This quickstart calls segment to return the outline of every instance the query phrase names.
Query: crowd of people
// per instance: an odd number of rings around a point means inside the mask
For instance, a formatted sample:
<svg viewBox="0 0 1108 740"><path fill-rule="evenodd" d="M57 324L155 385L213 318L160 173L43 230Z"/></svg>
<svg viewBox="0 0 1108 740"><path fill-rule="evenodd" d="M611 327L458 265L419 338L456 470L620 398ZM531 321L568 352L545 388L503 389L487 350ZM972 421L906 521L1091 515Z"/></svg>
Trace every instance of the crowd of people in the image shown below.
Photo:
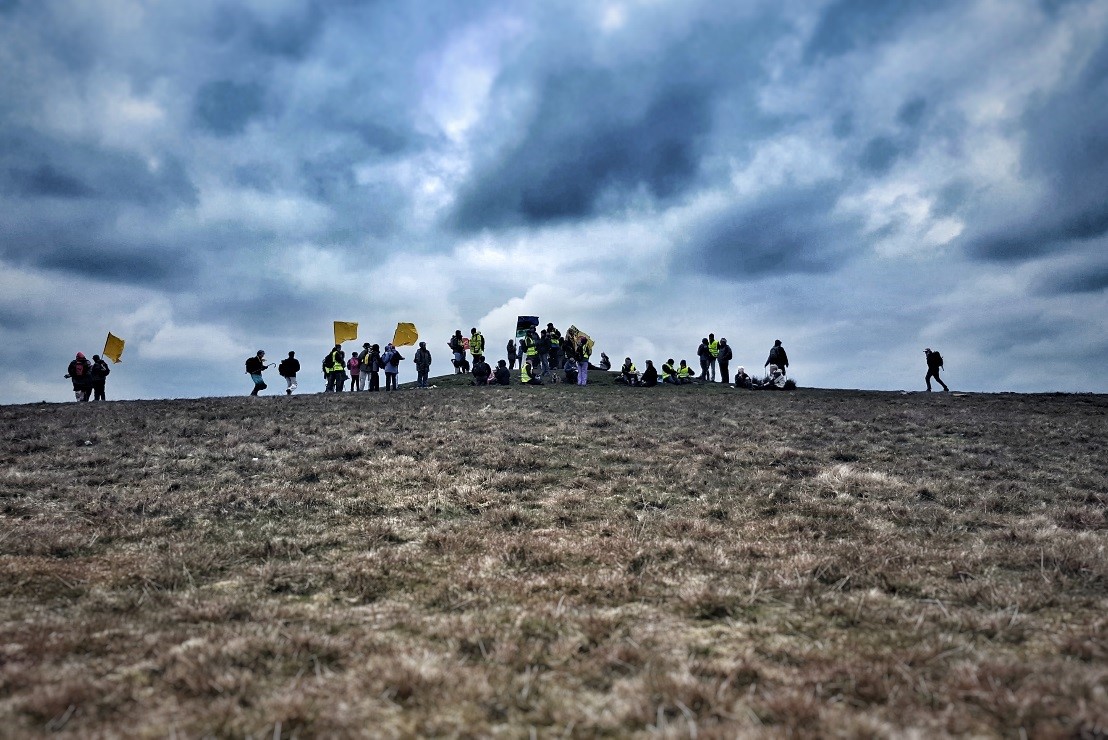
<svg viewBox="0 0 1108 740"><path fill-rule="evenodd" d="M487 360L485 337L475 326L466 338L459 329L447 340L454 374L469 375L474 386L509 385L518 366L518 382L527 385L562 383L587 386L594 342L571 326L565 335L549 322L543 330L534 325L506 343L506 357L493 366ZM641 372L629 356L615 374L614 382L632 387L718 382L738 388L771 390L795 388L795 384L788 376L789 359L781 340L776 340L768 355L761 379L750 375L744 366L737 366L732 380L730 364L735 355L727 340L709 333L698 346L699 374L683 359L668 358L658 369L649 358ZM364 342L361 349L348 353L337 343L321 362L325 393L380 391L381 373L385 376L384 392L396 391L401 364L406 359L391 341L382 350L379 344ZM104 400L109 365L97 354L91 362L79 351L64 376L71 380L77 401ZM245 370L255 384L249 395L255 396L268 388L263 374L276 365L268 362L262 349L245 362ZM277 366L277 373L285 382L285 393L290 396L297 390L301 364L292 350ZM428 388L433 355L422 340L412 356L416 371L416 388ZM928 370L925 380L928 392L933 378L947 392L949 388L938 376L943 364L942 356L929 348L925 350ZM612 370L611 360L602 351L596 368L607 373Z"/></svg>

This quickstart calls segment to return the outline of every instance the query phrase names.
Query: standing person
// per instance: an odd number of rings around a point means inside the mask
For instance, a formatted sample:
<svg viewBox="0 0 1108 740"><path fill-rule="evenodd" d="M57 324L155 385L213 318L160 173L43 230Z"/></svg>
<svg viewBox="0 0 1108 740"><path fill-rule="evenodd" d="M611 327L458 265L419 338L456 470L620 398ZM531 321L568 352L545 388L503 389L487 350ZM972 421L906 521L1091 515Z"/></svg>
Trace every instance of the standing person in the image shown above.
<svg viewBox="0 0 1108 740"><path fill-rule="evenodd" d="M353 351L346 364L350 377L350 386L349 390L353 392L357 391L359 383L360 367L359 354Z"/></svg>
<svg viewBox="0 0 1108 740"><path fill-rule="evenodd" d="M948 392L949 388L939 376L940 369L943 368L943 359L941 355L938 351L933 351L929 348L925 348L924 352L926 356L926 360L928 371L925 377L926 388L928 392L932 391L930 379L933 378L943 387L944 392Z"/></svg>
<svg viewBox="0 0 1108 740"><path fill-rule="evenodd" d="M278 369L279 375L286 379L287 386L286 391L286 395L291 395L293 391L297 389L297 374L300 369L300 363L295 357L295 352L290 351L287 357L279 364Z"/></svg>
<svg viewBox="0 0 1108 740"><path fill-rule="evenodd" d="M91 364L82 352L77 352L74 360L70 362L65 377L71 380L75 399L80 402L87 402L92 391Z"/></svg>
<svg viewBox="0 0 1108 740"><path fill-rule="evenodd" d="M323 369L327 384L325 392L341 392L344 385L345 365L345 355L341 348L341 344L336 344L332 350L326 357L323 362Z"/></svg>
<svg viewBox="0 0 1108 740"><path fill-rule="evenodd" d="M397 391L397 378L399 367L399 363L404 359L391 342L386 345L382 358L382 364L384 368L386 384L385 391Z"/></svg>
<svg viewBox="0 0 1108 740"><path fill-rule="evenodd" d="M258 350L255 356L247 359L245 363L245 371L251 378L254 383L254 387L249 395L253 396L257 396L259 392L266 389L267 385L264 381L262 374L268 366L265 363L264 350Z"/></svg>
<svg viewBox="0 0 1108 740"><path fill-rule="evenodd" d="M548 322L547 329L547 336L550 348L549 353L549 367L555 370L562 366L562 336L559 330L554 326L552 322ZM553 377L556 377L556 373Z"/></svg>
<svg viewBox="0 0 1108 740"><path fill-rule="evenodd" d="M507 354L507 366L508 370L514 369L517 358L517 347L514 339L510 339L507 344L506 348Z"/></svg>
<svg viewBox="0 0 1108 740"><path fill-rule="evenodd" d="M709 372L710 356L709 341L706 336L697 350L701 368L701 374L698 380L705 381L709 380Z"/></svg>
<svg viewBox="0 0 1108 740"><path fill-rule="evenodd" d="M540 366L539 376L545 378L550 372L550 353L551 347L549 335L547 330L543 329L540 334L536 347L538 354Z"/></svg>
<svg viewBox="0 0 1108 740"><path fill-rule="evenodd" d="M368 360L371 347L370 343L364 342L362 351L358 355L360 371L358 378L358 390L364 392L369 374L367 370L368 366Z"/></svg>
<svg viewBox="0 0 1108 740"><path fill-rule="evenodd" d="M710 378L713 383L716 379L716 366L720 349L720 344L715 338L713 333L709 333L708 338L709 362Z"/></svg>
<svg viewBox="0 0 1108 740"><path fill-rule="evenodd" d="M455 331L455 333L448 342L448 346L452 352L455 374L461 374L463 371L463 365L465 357L465 350L463 337L460 329Z"/></svg>
<svg viewBox="0 0 1108 740"><path fill-rule="evenodd" d="M787 355L780 339L778 339L770 350L768 358L763 368L773 365L781 369L782 373L785 373L789 364Z"/></svg>
<svg viewBox="0 0 1108 740"><path fill-rule="evenodd" d="M723 384L729 384L730 380L729 367L729 363L733 356L732 348L727 344L726 338L721 338L719 342L717 359L720 372L720 379Z"/></svg>
<svg viewBox="0 0 1108 740"><path fill-rule="evenodd" d="M431 354L426 347L426 342L421 341L417 350L414 355L414 361L417 371L417 388L428 388L428 381L429 369L432 362Z"/></svg>
<svg viewBox="0 0 1108 740"><path fill-rule="evenodd" d="M577 384L582 387L587 385L589 362L591 351L588 345L588 341L584 336L579 341L577 350L578 366Z"/></svg>
<svg viewBox="0 0 1108 740"><path fill-rule="evenodd" d="M369 375L369 392L375 392L380 390L380 380L379 375L382 367L379 344L372 344L369 349L365 360Z"/></svg>
<svg viewBox="0 0 1108 740"><path fill-rule="evenodd" d="M93 394L93 400L101 401L106 400L105 391L106 377L110 372L110 368L104 360L98 355L94 355L90 372Z"/></svg>
<svg viewBox="0 0 1108 740"><path fill-rule="evenodd" d="M475 362L478 355L484 355L484 337L474 326L471 330L471 334L469 344L469 350Z"/></svg>

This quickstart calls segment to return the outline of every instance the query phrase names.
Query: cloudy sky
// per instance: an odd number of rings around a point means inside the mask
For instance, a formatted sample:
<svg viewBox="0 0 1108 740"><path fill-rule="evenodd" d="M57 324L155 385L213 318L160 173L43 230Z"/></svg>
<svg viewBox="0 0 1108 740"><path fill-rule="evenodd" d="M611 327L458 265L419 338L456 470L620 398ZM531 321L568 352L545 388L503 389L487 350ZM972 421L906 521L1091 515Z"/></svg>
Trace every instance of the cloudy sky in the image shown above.
<svg viewBox="0 0 1108 740"><path fill-rule="evenodd" d="M304 362L303 389L323 388L314 368L330 346L332 320L360 321L363 339L387 342L397 321L414 321L446 373L448 334L477 325L499 351L522 313L585 329L614 360L689 358L709 330L730 339L738 364L760 367L774 339L782 338L801 386L921 389L924 346L941 349L956 390L1108 391L1108 4L1100 0L739 0L425 1L315 0L0 0L0 403L72 400L63 373L74 352L99 353L108 330L128 340L124 359L109 379L110 399L245 394L244 359L260 347L274 360L295 349Z"/></svg>

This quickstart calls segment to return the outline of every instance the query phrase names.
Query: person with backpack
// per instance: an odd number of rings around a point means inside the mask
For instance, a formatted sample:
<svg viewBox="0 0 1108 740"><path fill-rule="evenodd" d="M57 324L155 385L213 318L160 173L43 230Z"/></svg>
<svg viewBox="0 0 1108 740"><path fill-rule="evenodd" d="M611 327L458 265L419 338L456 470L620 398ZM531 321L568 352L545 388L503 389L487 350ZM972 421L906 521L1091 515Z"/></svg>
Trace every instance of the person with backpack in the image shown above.
<svg viewBox="0 0 1108 740"><path fill-rule="evenodd" d="M346 372L345 369L345 354L340 344L336 344L333 349L323 360L323 371L327 381L325 392L340 392L344 389Z"/></svg>
<svg viewBox="0 0 1108 740"><path fill-rule="evenodd" d="M245 362L245 372L249 375L254 383L254 387L249 396L257 396L260 391L264 390L268 387L264 380L262 374L267 368L273 366L265 363L264 350L258 350L255 356L248 358Z"/></svg>
<svg viewBox="0 0 1108 740"><path fill-rule="evenodd" d="M732 348L727 344L726 338L721 338L719 342L717 360L719 368L721 381L724 384L729 384L730 380L729 367L729 363L733 356Z"/></svg>
<svg viewBox="0 0 1108 740"><path fill-rule="evenodd" d="M471 330L471 334L469 342L469 350L475 362L478 355L484 355L484 338L482 333L474 326Z"/></svg>
<svg viewBox="0 0 1108 740"><path fill-rule="evenodd" d="M770 350L768 358L763 368L773 365L781 369L783 375L786 373L789 362L784 348L780 339L778 339ZM767 371L767 378L771 374Z"/></svg>
<svg viewBox="0 0 1108 740"><path fill-rule="evenodd" d="M949 388L939 376L940 369L944 367L942 355L937 351L933 351L929 348L924 349L928 371L925 376L926 390L932 392L931 381L933 377L943 388L944 392L948 392Z"/></svg>
<svg viewBox="0 0 1108 740"><path fill-rule="evenodd" d="M357 391L359 385L360 365L359 354L353 351L346 364L350 377L350 386L349 390L353 392Z"/></svg>
<svg viewBox="0 0 1108 740"><path fill-rule="evenodd" d="M386 346L381 358L385 374L386 384L385 391L397 391L397 377L399 369L399 364L404 358L394 346L390 341Z"/></svg>
<svg viewBox="0 0 1108 740"><path fill-rule="evenodd" d="M456 375L464 372L463 368L465 361L465 346L463 337L460 329L455 331L455 333L448 342L448 346L453 354L453 363Z"/></svg>
<svg viewBox="0 0 1108 740"><path fill-rule="evenodd" d="M426 343L421 341L417 350L414 355L414 361L417 371L417 387L422 388L427 388L429 371L432 361L432 355L426 347Z"/></svg>
<svg viewBox="0 0 1108 740"><path fill-rule="evenodd" d="M98 355L94 355L90 373L94 401L101 401L106 400L105 392L106 378L110 372L110 368L104 360Z"/></svg>
<svg viewBox="0 0 1108 740"><path fill-rule="evenodd" d="M66 373L64 377L71 380L73 391L77 402L88 402L92 389L91 364L82 352L77 352L74 360L70 362Z"/></svg>
<svg viewBox="0 0 1108 740"><path fill-rule="evenodd" d="M279 375L285 379L287 384L286 395L291 395L293 391L297 389L297 374L300 369L300 363L295 357L295 352L290 351L287 358L281 361L277 368Z"/></svg>

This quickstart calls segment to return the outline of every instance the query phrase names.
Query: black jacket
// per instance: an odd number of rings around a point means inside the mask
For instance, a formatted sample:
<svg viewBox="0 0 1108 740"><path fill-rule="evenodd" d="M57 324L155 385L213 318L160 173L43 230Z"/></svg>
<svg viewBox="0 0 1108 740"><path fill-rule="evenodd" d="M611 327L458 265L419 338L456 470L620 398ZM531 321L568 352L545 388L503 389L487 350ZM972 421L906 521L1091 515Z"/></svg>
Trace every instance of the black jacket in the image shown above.
<svg viewBox="0 0 1108 740"><path fill-rule="evenodd" d="M300 370L300 364L298 360L294 358L285 358L280 364L278 368L279 375L282 377L294 377Z"/></svg>

